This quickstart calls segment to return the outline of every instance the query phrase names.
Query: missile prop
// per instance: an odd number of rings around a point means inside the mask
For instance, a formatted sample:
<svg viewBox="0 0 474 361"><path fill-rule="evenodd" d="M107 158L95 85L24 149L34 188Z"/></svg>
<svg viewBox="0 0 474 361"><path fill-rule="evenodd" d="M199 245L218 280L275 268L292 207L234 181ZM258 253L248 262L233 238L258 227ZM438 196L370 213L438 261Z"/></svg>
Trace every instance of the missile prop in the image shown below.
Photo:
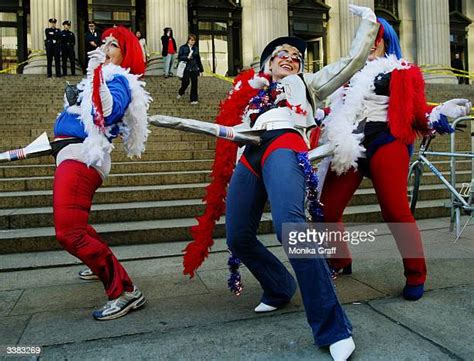
<svg viewBox="0 0 474 361"><path fill-rule="evenodd" d="M245 123L240 124L232 127L191 119L180 118L171 116L161 115L156 115L149 117L149 123L155 126L208 135L229 140L241 144L247 144L258 145L261 140L259 135L264 131L254 131ZM309 151L309 159L312 161L324 158L331 155L334 151L334 146L326 144Z"/></svg>
<svg viewBox="0 0 474 361"><path fill-rule="evenodd" d="M47 134L44 132L30 144L23 148L7 151L0 153L0 163L42 156L44 155L48 155L52 153L52 148L49 141Z"/></svg>

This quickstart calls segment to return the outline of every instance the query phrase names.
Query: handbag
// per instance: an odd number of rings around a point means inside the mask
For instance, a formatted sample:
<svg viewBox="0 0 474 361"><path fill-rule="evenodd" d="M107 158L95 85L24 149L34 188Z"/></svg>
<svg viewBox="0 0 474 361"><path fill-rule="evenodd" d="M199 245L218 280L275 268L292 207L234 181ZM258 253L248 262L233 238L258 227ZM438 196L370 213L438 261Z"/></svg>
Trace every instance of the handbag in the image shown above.
<svg viewBox="0 0 474 361"><path fill-rule="evenodd" d="M184 74L184 69L185 71L186 65L187 63L184 61L180 61L178 65L176 73L177 77L182 78Z"/></svg>

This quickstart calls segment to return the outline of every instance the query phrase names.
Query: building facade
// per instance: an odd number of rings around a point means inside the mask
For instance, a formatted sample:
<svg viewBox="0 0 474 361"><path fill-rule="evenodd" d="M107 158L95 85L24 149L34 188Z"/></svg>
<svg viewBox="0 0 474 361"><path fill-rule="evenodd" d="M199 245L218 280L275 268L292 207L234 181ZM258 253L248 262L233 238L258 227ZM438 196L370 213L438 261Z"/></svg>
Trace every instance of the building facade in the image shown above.
<svg viewBox="0 0 474 361"><path fill-rule="evenodd" d="M58 19L58 27L65 20L72 20L72 30L77 36L77 52L80 63L84 57L84 34L89 20L95 21L99 30L114 25L124 25L135 31L139 29L146 38L151 55L146 73L158 75L162 71L161 38L165 27L172 27L178 44L184 44L188 33L196 33L205 71L224 75L233 75L257 62L260 54L266 43L277 36L290 35L301 37L309 44L306 59L307 71L316 71L322 66L347 54L358 20L348 12L348 4L353 3L374 8L377 15L385 17L399 32L404 58L438 72L427 74L427 80L435 82L453 82L448 69L456 54L460 54L465 70L474 69L474 25L471 21L474 17L474 1L470 0L229 0L1 0L0 5L0 70L25 62L17 68L24 73L45 73L44 42L44 28L48 26L48 19L54 17Z"/></svg>

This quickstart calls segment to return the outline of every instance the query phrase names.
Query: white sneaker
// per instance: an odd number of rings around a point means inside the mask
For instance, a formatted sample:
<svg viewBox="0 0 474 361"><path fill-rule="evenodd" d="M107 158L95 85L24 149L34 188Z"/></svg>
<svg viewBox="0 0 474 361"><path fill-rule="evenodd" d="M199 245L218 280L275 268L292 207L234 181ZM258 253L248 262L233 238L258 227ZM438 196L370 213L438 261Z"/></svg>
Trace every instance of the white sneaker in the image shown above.
<svg viewBox="0 0 474 361"><path fill-rule="evenodd" d="M93 273L91 269L87 268L80 271L79 271L78 275L80 279L87 280L97 280L100 278L95 274Z"/></svg>
<svg viewBox="0 0 474 361"><path fill-rule="evenodd" d="M347 338L334 343L329 346L330 353L334 361L346 361L351 355L354 352L355 348L355 344L352 337Z"/></svg>
<svg viewBox="0 0 474 361"><path fill-rule="evenodd" d="M108 301L101 310L93 312L93 317L97 320L110 320L118 318L124 316L129 312L134 309L140 308L145 304L146 300L140 290L135 286L132 292L124 292L117 298L113 300Z"/></svg>
<svg viewBox="0 0 474 361"><path fill-rule="evenodd" d="M194 105L196 105L200 103L197 101L193 101L189 104Z"/></svg>
<svg viewBox="0 0 474 361"><path fill-rule="evenodd" d="M257 313L261 313L270 312L277 310L277 307L274 307L266 304L262 302L253 310Z"/></svg>
<svg viewBox="0 0 474 361"><path fill-rule="evenodd" d="M179 94L176 96L176 99L181 99L182 96Z"/></svg>

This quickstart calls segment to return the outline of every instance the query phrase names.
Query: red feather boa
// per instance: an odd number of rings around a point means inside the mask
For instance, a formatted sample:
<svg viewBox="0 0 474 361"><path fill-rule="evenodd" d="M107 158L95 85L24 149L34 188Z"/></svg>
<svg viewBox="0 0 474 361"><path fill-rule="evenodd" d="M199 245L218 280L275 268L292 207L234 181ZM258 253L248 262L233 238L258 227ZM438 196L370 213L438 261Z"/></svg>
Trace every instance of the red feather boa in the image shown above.
<svg viewBox="0 0 474 361"><path fill-rule="evenodd" d="M199 224L190 228L193 240L186 246L183 263L184 269L183 273L188 274L192 277L208 255L211 248L214 243L213 238L213 233L216 223L225 212L225 201L227 192L227 188L235 167L237 150L237 144L227 140L217 138L215 156L211 176L212 180L206 189L206 194L203 199L206 204L204 214L196 218ZM253 70L249 70L240 74L234 81L234 87L225 100L220 105L220 111L216 119L216 123L227 126L233 126L241 123L243 113L251 98L257 94L259 90L251 87L248 82L255 74ZM240 82L240 84L236 90L236 85Z"/></svg>
<svg viewBox="0 0 474 361"><path fill-rule="evenodd" d="M392 135L406 144L413 144L417 135L428 131L428 121L425 114L431 112L432 107L427 105L425 97L425 86L422 73L418 67L412 65L410 68L401 70L394 70L391 75L390 88L390 96L388 110L388 115L390 131Z"/></svg>

